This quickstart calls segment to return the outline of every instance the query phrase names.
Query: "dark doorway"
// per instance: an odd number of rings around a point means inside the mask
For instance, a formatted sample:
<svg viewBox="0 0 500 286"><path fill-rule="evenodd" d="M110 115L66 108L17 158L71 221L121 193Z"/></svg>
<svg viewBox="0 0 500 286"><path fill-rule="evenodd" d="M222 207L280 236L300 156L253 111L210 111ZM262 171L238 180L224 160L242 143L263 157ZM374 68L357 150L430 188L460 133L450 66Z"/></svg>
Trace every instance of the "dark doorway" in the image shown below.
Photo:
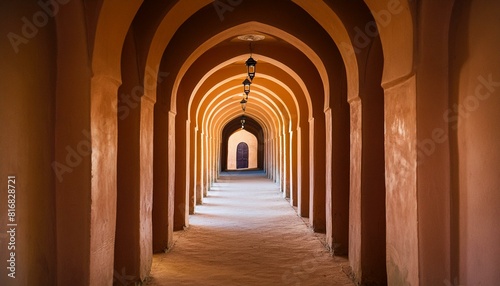
<svg viewBox="0 0 500 286"><path fill-rule="evenodd" d="M246 143L242 142L237 145L237 150L236 161L237 169L244 168L248 168L248 146Z"/></svg>

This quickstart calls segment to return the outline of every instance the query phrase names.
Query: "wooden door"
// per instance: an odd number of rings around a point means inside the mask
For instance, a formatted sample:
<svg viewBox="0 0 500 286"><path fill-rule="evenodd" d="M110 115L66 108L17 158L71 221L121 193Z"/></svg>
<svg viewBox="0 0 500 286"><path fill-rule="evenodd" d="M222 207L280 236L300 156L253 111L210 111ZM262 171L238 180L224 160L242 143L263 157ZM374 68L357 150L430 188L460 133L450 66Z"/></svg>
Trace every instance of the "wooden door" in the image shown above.
<svg viewBox="0 0 500 286"><path fill-rule="evenodd" d="M244 168L248 168L248 146L246 143L242 142L237 145L237 152L236 161L237 169Z"/></svg>

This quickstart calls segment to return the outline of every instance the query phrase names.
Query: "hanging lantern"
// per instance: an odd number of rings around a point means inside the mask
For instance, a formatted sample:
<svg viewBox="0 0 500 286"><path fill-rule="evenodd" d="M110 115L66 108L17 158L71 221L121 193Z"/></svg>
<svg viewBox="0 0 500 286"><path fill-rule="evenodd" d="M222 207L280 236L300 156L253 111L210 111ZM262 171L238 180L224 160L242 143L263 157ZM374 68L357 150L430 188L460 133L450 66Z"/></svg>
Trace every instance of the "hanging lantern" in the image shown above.
<svg viewBox="0 0 500 286"><path fill-rule="evenodd" d="M241 124L242 127L240 128L244 129L244 126L246 121L246 117L243 115L242 115L240 120Z"/></svg>
<svg viewBox="0 0 500 286"><path fill-rule="evenodd" d="M248 76L250 79L251 82L255 76L256 71L256 67L257 61L256 61L250 56L248 60L245 63L247 67L247 70Z"/></svg>
<svg viewBox="0 0 500 286"><path fill-rule="evenodd" d="M244 97L240 102L243 112L245 112L246 108L247 101Z"/></svg>
<svg viewBox="0 0 500 286"><path fill-rule="evenodd" d="M242 85L243 84L245 95L246 93L247 97L250 91L250 89L251 81L247 78L243 81Z"/></svg>

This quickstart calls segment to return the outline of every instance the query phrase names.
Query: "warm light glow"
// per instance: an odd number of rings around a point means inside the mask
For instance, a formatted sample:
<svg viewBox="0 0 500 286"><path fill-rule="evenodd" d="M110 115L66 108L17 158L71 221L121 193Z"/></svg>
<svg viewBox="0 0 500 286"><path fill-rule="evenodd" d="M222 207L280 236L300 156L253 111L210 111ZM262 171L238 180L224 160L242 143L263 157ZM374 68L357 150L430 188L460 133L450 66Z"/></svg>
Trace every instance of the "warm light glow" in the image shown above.
<svg viewBox="0 0 500 286"><path fill-rule="evenodd" d="M251 81L247 78L243 81L244 91L246 95L248 95L250 91L250 89Z"/></svg>
<svg viewBox="0 0 500 286"><path fill-rule="evenodd" d="M240 129L240 130L234 133L229 137L228 142L227 165L227 170L233 170L237 169L236 163L237 145L242 142L246 143L248 146L248 168L257 168L257 145L258 147L257 138L253 134L245 130Z"/></svg>
<svg viewBox="0 0 500 286"><path fill-rule="evenodd" d="M256 67L257 61L255 61L251 56L245 63L247 67L247 69L248 77L250 78L251 82L255 76L256 71Z"/></svg>
<svg viewBox="0 0 500 286"><path fill-rule="evenodd" d="M245 98L240 101L240 102L243 112L247 111L246 110L246 107L247 101Z"/></svg>

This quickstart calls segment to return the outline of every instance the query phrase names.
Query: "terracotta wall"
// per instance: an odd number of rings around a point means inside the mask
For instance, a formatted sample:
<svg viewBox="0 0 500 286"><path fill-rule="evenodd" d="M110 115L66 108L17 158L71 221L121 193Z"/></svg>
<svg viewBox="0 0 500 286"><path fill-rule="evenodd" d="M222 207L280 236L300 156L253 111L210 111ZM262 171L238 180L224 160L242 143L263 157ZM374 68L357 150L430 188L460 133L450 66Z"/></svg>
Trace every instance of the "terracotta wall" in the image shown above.
<svg viewBox="0 0 500 286"><path fill-rule="evenodd" d="M350 132L350 174L343 176L350 179L349 208L344 207L344 212L350 213L349 224L349 258L353 277L356 282L362 284L386 284L387 277L385 264L386 252L386 214L385 201L386 197L384 163L384 96L381 84L383 62L381 45L379 37L373 37L363 51L367 55L366 58L358 57L366 62L360 63L360 71L359 97L349 99L351 117ZM343 199L343 195L339 191L336 198Z"/></svg>
<svg viewBox="0 0 500 286"><path fill-rule="evenodd" d="M383 61L380 42L377 38L372 40L370 48L370 57L367 61L366 73L362 79L364 83L360 88L362 115L362 136L361 197L361 253L362 277L358 277L366 284L373 283L383 284L387 283L385 262L386 252L386 214L385 201L386 197L384 163L384 97L383 90L380 85L382 74Z"/></svg>
<svg viewBox="0 0 500 286"><path fill-rule="evenodd" d="M139 232L135 231L140 227L140 211L139 206L140 198L140 166L139 162L140 128L142 85L139 78L134 41L134 34L129 32L125 42L122 57L122 83L118 91L118 148L117 171L117 217L114 262L115 270L125 269L126 273L138 277L139 273L138 269L139 247Z"/></svg>
<svg viewBox="0 0 500 286"><path fill-rule="evenodd" d="M329 246L336 255L346 255L348 252L349 230L349 188L350 180L349 176L350 166L350 109L347 99L347 85L345 67L339 64L334 88L330 92L330 99L331 109L325 112L326 122L326 154L327 158L326 163L326 239Z"/></svg>
<svg viewBox="0 0 500 286"><path fill-rule="evenodd" d="M442 117L443 113L448 107L449 98L448 81L448 39L453 1L429 1L420 3L419 8L418 32L417 83L417 134L418 138L416 143L417 153L417 197L418 203L419 267L420 285L434 285L441 284L450 277L450 179L449 140L447 124Z"/></svg>
<svg viewBox="0 0 500 286"><path fill-rule="evenodd" d="M173 182L172 178L175 173L173 172L168 173L168 169L172 163L169 163L169 156L173 152L168 150L175 148L169 148L172 144L169 133L170 119L167 101L164 97L158 96L154 109L153 154L154 154L153 163L153 202L152 211L153 233L153 250L156 252L164 250L172 245L173 241L173 216L174 194ZM159 85L158 90L158 94L165 94L163 86Z"/></svg>
<svg viewBox="0 0 500 286"><path fill-rule="evenodd" d="M90 122L91 106L91 76L88 44L86 40L88 35L85 24L85 15L82 3L73 1L62 7L57 17L58 43L58 69L56 99L56 124L55 161L63 163L68 161L68 148L77 148L92 145L92 153L83 149L79 153L80 161L71 165L71 172L65 173L62 180L56 180L57 236L57 261L62 263L58 263L57 268L58 284L88 285L92 276L91 263L91 238L100 240L100 251L112 254L112 247L108 242L114 240L114 220L108 224L109 228L104 228L99 229L101 237L91 235L91 210L92 160L103 154L113 154L109 150L101 149L94 145L94 140L98 138L93 136ZM107 275L112 274L112 268L108 263L110 257L105 255L94 259L94 263L99 263L98 267L103 274L103 269L109 269ZM106 172L94 175L94 179L108 176L108 180L113 180L111 169L107 168ZM113 231L113 235L108 237L110 227ZM102 83L102 89L100 94L104 94L105 87ZM94 83L97 87L100 83L97 78ZM115 205L106 205L110 210ZM101 213L102 220L108 218ZM101 121L102 128L107 125ZM96 203L100 200L93 198ZM95 209L101 211L96 205ZM106 144L112 148L111 144Z"/></svg>
<svg viewBox="0 0 500 286"><path fill-rule="evenodd" d="M386 258L388 285L419 285L418 237L416 175L416 150L411 142L416 142L416 97L415 76L404 81L385 88L384 110L385 114L385 153L386 187Z"/></svg>
<svg viewBox="0 0 500 286"><path fill-rule="evenodd" d="M187 122L187 112L185 108L179 108L175 116L175 120L172 121L175 126L175 133L173 133L175 138L175 183L175 193L174 224L174 230L181 230L185 227L189 226L189 218L190 194L189 190L190 186L189 174L187 169L190 155L188 151L190 141L189 134L187 130L188 123ZM178 95L178 104L182 106L185 102L185 98L189 98L186 94L179 90Z"/></svg>
<svg viewBox="0 0 500 286"><path fill-rule="evenodd" d="M500 1L476 0L469 4L457 3L454 12L454 22L459 25L452 30L451 50L450 54L451 64L451 94L450 109L442 116L448 121L453 143L452 160L454 166L452 178L453 196L452 206L453 222L452 244L454 255L453 259L454 275L461 285L497 285L500 281L500 273L497 268L500 263L500 229L498 225L500 214L500 182L499 178L500 162L500 131L498 127L500 120L500 34L496 31L500 24L498 13L500 9Z"/></svg>
<svg viewBox="0 0 500 286"><path fill-rule="evenodd" d="M0 182L2 186L0 190L0 246L0 258L2 262L0 269L0 285L54 285L56 277L55 236L55 197L54 186L56 178L51 167L54 157L54 112L56 65L56 39L54 19L50 17L33 1L1 1L0 6L0 17L2 21L0 28L1 39L0 44L1 63L0 68L0 144ZM10 238L7 227L7 178L10 174L16 176L15 187L16 202L15 261L15 279L8 277L7 261L10 257L11 250L7 248Z"/></svg>

